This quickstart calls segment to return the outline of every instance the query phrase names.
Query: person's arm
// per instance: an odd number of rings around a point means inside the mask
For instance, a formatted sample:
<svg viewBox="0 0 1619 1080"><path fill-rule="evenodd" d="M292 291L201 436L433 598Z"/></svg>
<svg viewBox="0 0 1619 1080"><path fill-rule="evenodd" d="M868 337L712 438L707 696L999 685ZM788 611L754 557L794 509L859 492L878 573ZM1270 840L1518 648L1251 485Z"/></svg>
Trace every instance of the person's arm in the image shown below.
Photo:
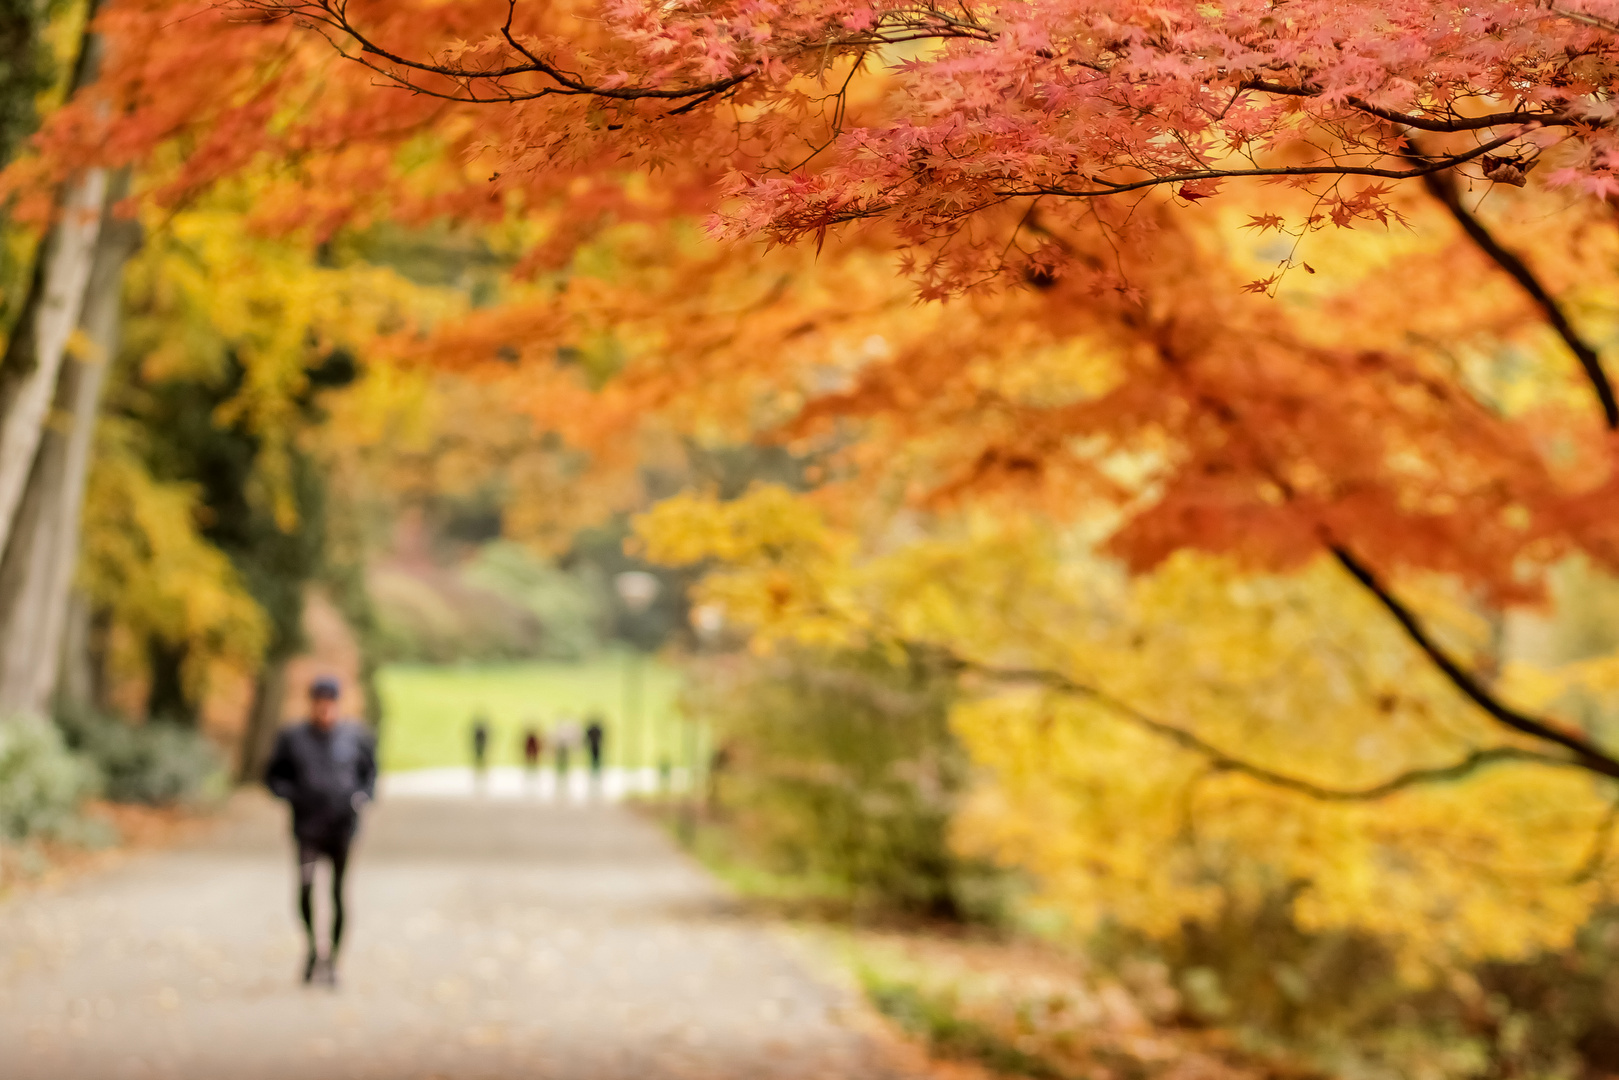
<svg viewBox="0 0 1619 1080"><path fill-rule="evenodd" d="M283 731L278 734L270 760L265 772L264 781L271 792L279 798L291 800L297 786L296 763L291 752L288 731Z"/></svg>

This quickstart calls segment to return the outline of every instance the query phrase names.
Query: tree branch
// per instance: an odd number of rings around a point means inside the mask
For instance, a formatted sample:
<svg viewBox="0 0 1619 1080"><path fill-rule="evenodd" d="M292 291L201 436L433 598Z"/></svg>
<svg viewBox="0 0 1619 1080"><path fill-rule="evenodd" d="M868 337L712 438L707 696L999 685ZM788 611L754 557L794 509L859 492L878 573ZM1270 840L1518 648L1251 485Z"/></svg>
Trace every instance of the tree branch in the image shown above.
<svg viewBox="0 0 1619 1080"><path fill-rule="evenodd" d="M1546 319L1577 358L1599 401L1607 428L1619 431L1619 401L1603 368L1597 351L1579 335L1560 306L1521 257L1501 244L1463 204L1453 177L1431 172L1423 175L1424 185L1446 208L1477 247L1518 283L1542 311Z"/></svg>
<svg viewBox="0 0 1619 1080"><path fill-rule="evenodd" d="M1426 131L1451 133L1489 129L1508 124L1534 124L1551 127L1569 127L1592 122L1577 120L1560 111L1544 110L1536 112L1508 111L1475 117L1455 116L1440 119L1386 108L1352 95L1343 99L1343 103L1357 111L1404 126ZM1282 96L1317 98L1323 93L1320 89L1306 86L1292 86L1253 78L1240 84L1240 89L1257 91Z"/></svg>
<svg viewBox="0 0 1619 1080"><path fill-rule="evenodd" d="M1576 730L1564 729L1514 709L1495 697L1477 676L1465 668L1430 635L1416 614L1389 590L1370 567L1359 560L1323 523L1318 523L1319 539L1325 549L1396 619L1408 637L1457 689L1499 723L1523 735L1559 746L1573 753L1573 759L1565 762L1609 778L1619 779L1619 760ZM1286 478L1269 464L1271 457L1255 435L1255 426L1244 423L1241 416L1227 403L1204 393L1205 402L1215 409L1223 425L1236 437L1248 443L1286 500L1293 501L1294 493ZM1166 354L1166 363L1174 360Z"/></svg>
<svg viewBox="0 0 1619 1080"><path fill-rule="evenodd" d="M1464 152L1423 160L1423 164L1407 168L1330 164L1232 169L1211 168L1149 176L1140 180L1116 183L1094 176L1085 178L1100 187L1088 189L1043 185L997 190L996 195L1003 198L1030 197L1041 195L1082 198L1118 194L1168 184L1180 184L1194 181L1276 177L1361 176L1399 180L1417 178L1448 170L1490 153L1518 139L1526 132L1522 129L1516 129Z"/></svg>
<svg viewBox="0 0 1619 1080"><path fill-rule="evenodd" d="M1590 741L1582 734L1560 728L1514 709L1499 700L1470 672L1433 639L1416 615L1388 590L1372 570L1341 545L1334 543L1329 548L1339 563L1384 606L1402 627L1407 635L1456 688L1499 723L1524 735L1559 746L1574 753L1572 764L1609 778L1619 778L1619 760Z"/></svg>
<svg viewBox="0 0 1619 1080"><path fill-rule="evenodd" d="M1134 181L1114 183L1095 176L1085 178L1099 186L1088 189L1046 185L992 189L985 197L993 196L994 202L968 206L958 210L956 217L965 216L988 205L997 205L1009 199L1051 196L1066 198L1096 198L1166 185L1208 180L1279 177L1364 176L1399 180L1417 178L1448 170L1489 153L1516 140L1524 133L1516 129L1465 152L1428 160L1422 165L1404 169L1333 164L1239 169L1204 169L1150 176ZM884 215L892 207L877 200L824 215L800 213L797 221L778 222L775 231L787 235Z"/></svg>
<svg viewBox="0 0 1619 1080"><path fill-rule="evenodd" d="M345 0L228 0L233 6L275 18L290 16L335 29L359 45L360 55L350 57L411 92L476 104L512 103L554 95L590 96L619 101L654 99L685 102L683 113L756 76L759 65L750 63L726 78L683 86L604 86L563 70L524 43L513 30L517 0L508 0L508 14L499 32L520 62L482 69L439 61L413 60L381 46L351 21ZM1334 166L1262 170L1209 171L1164 177L1140 184L1114 185L1096 181L1111 190L1130 190L1152 184L1231 176L1362 175L1400 179L1454 166L1513 140L1531 128L1591 126L1597 121L1573 116L1563 109L1513 110L1474 117L1404 112L1353 95L1334 103L1379 119L1419 130L1450 133L1489 130L1511 124L1516 132L1476 152L1445 158L1429 169L1408 171ZM1000 33L967 14L959 18L930 5L885 10L872 27L853 32L835 21L826 24L824 36L809 35L782 55L855 51L919 41L971 40L991 44L1000 39ZM1248 78L1236 83L1237 90L1314 99L1323 97L1321 88ZM552 84L538 89L515 90L499 85L503 80L522 75L541 75ZM414 81L405 72L437 75L457 84L454 92L439 91ZM1105 192L1092 190L1075 191L1048 187L1044 192L1083 198ZM1106 76L1109 65L1078 61L1083 66ZM495 84L495 91L482 94L472 88L474 83Z"/></svg>
<svg viewBox="0 0 1619 1080"><path fill-rule="evenodd" d="M359 46L359 55L346 55L409 92L472 104L506 104L553 96L585 96L617 101L655 100L689 102L688 109L738 86L757 75L760 66L751 62L724 78L675 87L648 85L609 86L592 82L562 68L525 45L513 31L517 0L508 0L508 15L499 33L520 61L486 69L430 60L415 60L383 47L350 20L346 0L229 0L232 6L274 18L291 16L312 25L329 27ZM835 32L836 22L827 23L825 38L801 41L796 47L798 52L863 51L876 46L951 39L995 40L996 35L977 23L920 7L889 10L870 30ZM505 80L524 75L542 76L552 84L538 89L513 90L499 84ZM403 72L440 76L457 85L454 92L433 89L416 82ZM483 95L471 88L476 83L494 87Z"/></svg>
<svg viewBox="0 0 1619 1080"><path fill-rule="evenodd" d="M1612 33L1619 33L1619 23L1581 12L1560 8L1554 6L1550 8L1552 14L1581 24Z"/></svg>
<svg viewBox="0 0 1619 1080"><path fill-rule="evenodd" d="M1004 668L978 663L945 651L946 664L955 670L1007 682L1035 682L1055 691L1092 700L1139 727L1205 758L1215 770L1240 774L1278 788L1328 802L1373 801L1422 784L1461 779L1491 764L1519 762L1561 767L1576 767L1576 762L1515 747L1503 746L1478 749L1447 765L1411 769L1364 788L1350 789L1335 788L1250 763L1217 747L1193 733L1150 716L1101 689L1048 669Z"/></svg>

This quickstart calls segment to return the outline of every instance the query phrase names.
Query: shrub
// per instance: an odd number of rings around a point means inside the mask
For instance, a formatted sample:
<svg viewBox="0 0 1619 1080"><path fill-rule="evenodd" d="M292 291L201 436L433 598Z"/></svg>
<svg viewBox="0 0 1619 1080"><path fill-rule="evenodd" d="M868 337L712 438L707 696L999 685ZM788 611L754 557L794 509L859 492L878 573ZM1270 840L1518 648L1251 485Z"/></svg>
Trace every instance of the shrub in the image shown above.
<svg viewBox="0 0 1619 1080"><path fill-rule="evenodd" d="M0 721L0 841L18 841L39 835L54 836L73 831L77 823L76 811L84 799L95 793L99 779L93 764L70 752L58 731L49 724L23 719Z"/></svg>
<svg viewBox="0 0 1619 1080"><path fill-rule="evenodd" d="M1414 983L1401 969L1395 943L1365 934L1302 929L1291 914L1292 891L1282 889L1251 906L1230 904L1207 920L1185 923L1178 932L1157 941L1118 927L1107 927L1091 941L1090 956L1116 972L1142 1003L1162 1002L1153 1019L1224 1028L1246 1046L1283 1048L1328 1075L1389 1079L1417 1076L1456 1080L1484 1077L1560 1078L1619 1074L1619 907L1600 908L1569 947L1515 961L1459 962L1428 980Z"/></svg>
<svg viewBox="0 0 1619 1080"><path fill-rule="evenodd" d="M957 858L949 846L952 816L966 765L948 725L951 679L920 665L896 665L873 655L799 652L767 659L744 659L725 676L715 671L699 687L693 709L714 721L723 764L714 780L731 835L773 870L829 882L862 907L949 917L984 915L987 869Z"/></svg>
<svg viewBox="0 0 1619 1080"><path fill-rule="evenodd" d="M157 805L208 802L224 794L227 783L224 758L212 742L194 729L159 719L139 725L87 711L63 713L57 721L68 746L83 755L102 775L104 796L113 801Z"/></svg>

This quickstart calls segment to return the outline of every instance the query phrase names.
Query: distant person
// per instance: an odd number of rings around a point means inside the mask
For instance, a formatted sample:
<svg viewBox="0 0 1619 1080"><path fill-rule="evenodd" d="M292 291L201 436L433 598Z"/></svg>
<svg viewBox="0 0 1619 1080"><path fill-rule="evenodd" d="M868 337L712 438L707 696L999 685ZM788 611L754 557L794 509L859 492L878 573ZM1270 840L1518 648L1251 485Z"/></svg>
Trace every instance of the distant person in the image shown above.
<svg viewBox="0 0 1619 1080"><path fill-rule="evenodd" d="M522 748L526 772L526 782L531 789L537 787L538 770L544 747L544 740L532 723L525 731Z"/></svg>
<svg viewBox="0 0 1619 1080"><path fill-rule="evenodd" d="M264 778L269 789L290 804L299 870L298 909L306 933L307 957L302 980L308 984L319 976L325 983L336 985L335 964L345 924L344 881L351 842L356 833L362 808L373 798L377 773L374 736L363 724L338 718L341 687L336 679L322 677L310 684L310 719L280 731ZM329 948L323 958L318 951L313 911L313 889L317 863L324 858L330 862L333 910Z"/></svg>
<svg viewBox="0 0 1619 1080"><path fill-rule="evenodd" d="M567 793L567 784L571 769L571 752L581 743L581 731L579 723L571 717L563 717L557 724L553 732L552 739L555 751L559 796Z"/></svg>
<svg viewBox="0 0 1619 1080"><path fill-rule="evenodd" d="M605 730L600 714L592 716L584 732L584 736L593 786L600 788L604 761L604 750Z"/></svg>
<svg viewBox="0 0 1619 1080"><path fill-rule="evenodd" d="M481 786L483 782L487 763L487 756L490 737L490 726L487 718L482 712L474 715L471 731L473 762L476 781Z"/></svg>

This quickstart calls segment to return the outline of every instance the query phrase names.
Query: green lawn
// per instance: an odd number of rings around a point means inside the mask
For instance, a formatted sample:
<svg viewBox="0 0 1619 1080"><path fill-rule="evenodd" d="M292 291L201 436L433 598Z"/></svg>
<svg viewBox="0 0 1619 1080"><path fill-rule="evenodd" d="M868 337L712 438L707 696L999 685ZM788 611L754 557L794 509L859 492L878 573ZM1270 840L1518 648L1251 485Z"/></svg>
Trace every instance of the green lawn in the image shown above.
<svg viewBox="0 0 1619 1080"><path fill-rule="evenodd" d="M491 720L490 763L520 765L523 734L530 723L548 731L566 714L582 721L596 711L605 719L609 765L653 766L665 755L676 765L683 764L688 744L674 706L681 680L680 670L648 656L635 661L626 653L613 653L580 663L534 662L450 666L394 665L379 673L385 711L380 751L384 771L471 764L470 728L473 715L482 710ZM627 674L634 663L639 663L643 702L639 720L626 738L625 722Z"/></svg>

